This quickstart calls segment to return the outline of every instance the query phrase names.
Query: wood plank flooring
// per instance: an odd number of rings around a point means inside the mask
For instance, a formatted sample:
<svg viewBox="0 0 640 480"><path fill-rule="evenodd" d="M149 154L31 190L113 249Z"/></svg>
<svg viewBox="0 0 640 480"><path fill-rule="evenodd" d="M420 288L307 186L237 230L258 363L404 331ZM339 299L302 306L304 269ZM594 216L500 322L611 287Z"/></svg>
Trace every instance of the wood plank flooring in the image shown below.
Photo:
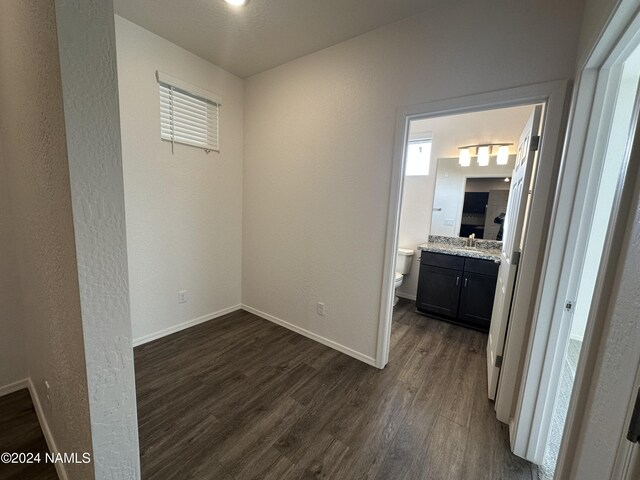
<svg viewBox="0 0 640 480"><path fill-rule="evenodd" d="M41 453L41 463L23 464L12 463L8 464L0 463L0 480L58 480L54 464L44 462L44 454L49 451L28 391L23 389L16 392L0 397L0 452L31 453Z"/></svg>
<svg viewBox="0 0 640 480"><path fill-rule="evenodd" d="M485 334L415 314L412 302L402 301L394 312L390 364L383 370L376 369L246 312L239 311L136 348L135 355L142 475L144 480L196 479L257 480L278 479L479 480L483 479L534 480L533 466L509 452L507 428L496 420L493 405L486 397Z"/></svg>

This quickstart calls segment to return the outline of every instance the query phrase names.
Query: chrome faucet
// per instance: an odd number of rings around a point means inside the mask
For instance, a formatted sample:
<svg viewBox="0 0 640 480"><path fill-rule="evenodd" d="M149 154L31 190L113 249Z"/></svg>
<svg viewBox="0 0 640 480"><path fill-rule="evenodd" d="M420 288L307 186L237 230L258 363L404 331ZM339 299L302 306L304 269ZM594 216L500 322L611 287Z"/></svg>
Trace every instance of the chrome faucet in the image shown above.
<svg viewBox="0 0 640 480"><path fill-rule="evenodd" d="M467 240L467 247L475 247L476 244L475 233L471 234L470 234Z"/></svg>

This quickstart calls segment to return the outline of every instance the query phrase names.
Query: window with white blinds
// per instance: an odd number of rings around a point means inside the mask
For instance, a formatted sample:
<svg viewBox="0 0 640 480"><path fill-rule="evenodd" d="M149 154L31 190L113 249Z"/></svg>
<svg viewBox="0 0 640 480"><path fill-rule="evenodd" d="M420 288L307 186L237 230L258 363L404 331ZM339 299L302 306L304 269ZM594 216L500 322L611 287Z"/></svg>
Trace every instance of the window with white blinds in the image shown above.
<svg viewBox="0 0 640 480"><path fill-rule="evenodd" d="M220 102L215 95L195 87L189 86L183 82L158 71L157 76L159 86L161 123L161 138L168 141L197 147L207 150L219 152L219 112Z"/></svg>

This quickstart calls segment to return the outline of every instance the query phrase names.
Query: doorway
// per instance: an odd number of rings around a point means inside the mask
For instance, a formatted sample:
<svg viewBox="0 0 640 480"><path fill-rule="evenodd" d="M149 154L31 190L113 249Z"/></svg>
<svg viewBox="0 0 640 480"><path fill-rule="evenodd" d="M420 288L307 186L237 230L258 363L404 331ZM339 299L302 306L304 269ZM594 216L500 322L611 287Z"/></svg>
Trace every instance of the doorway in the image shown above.
<svg viewBox="0 0 640 480"><path fill-rule="evenodd" d="M420 245L427 243L431 235L456 240L474 233L477 240L497 240L501 225L494 220L504 214L510 183L504 179L510 179L514 167L517 139L532 110L530 105L521 106L412 120L409 129L409 141L407 145L406 166L403 178L403 195L399 239L398 259L394 273L403 275L396 293L401 297L415 301L419 269ZM498 163L495 147L486 166L479 164L474 151L468 165L461 165L459 159L459 146L491 140L513 143L504 165ZM486 215L490 205L495 210L503 208L489 219ZM422 151L413 147L423 144ZM485 223L489 232L484 235ZM490 244L491 249L497 248L495 244Z"/></svg>
<svg viewBox="0 0 640 480"><path fill-rule="evenodd" d="M585 83L590 78L594 79L593 104L589 107L594 116L584 125L586 136L579 172L570 172L569 179L576 174L575 197L569 210L560 202L558 218L568 218L566 233L566 247L557 250L562 257L558 272L550 272L545 281L547 292L543 292L538 318L542 319L533 334L532 349L527 362L529 366L524 375L523 395L517 409L517 428L514 437L515 453L541 464L541 479L553 479L562 446L573 440L564 438L571 429L571 421L565 428L565 422L572 417L575 404L574 384L579 386L587 370L586 364L594 361L587 345L601 342L595 332L603 318L596 315L605 269L610 254L617 258L620 246L612 243L629 166L631 143L637 123L638 88L640 81L640 24L636 30L615 47L603 67L584 74Z"/></svg>
<svg viewBox="0 0 640 480"><path fill-rule="evenodd" d="M562 141L562 131L565 102L568 85L565 81L544 84L404 108L398 112L393 177L389 214L378 345L377 366L382 369L388 361L393 299L393 276L397 251L400 246L399 235L403 190L406 186L403 176L405 159L412 121L525 105L541 104L545 106L543 137L539 154L540 166L537 170L539 184L529 202L528 221L531 228L527 231L526 242L531 247L521 260L522 275L518 278L520 293L517 307L519 320L510 326L511 363L515 368L507 372L505 383L511 388L504 387L502 396L496 400L496 410L512 412L517 395L513 370L518 368L519 358L515 358L515 353L524 349L525 333L530 325L529 306L536 293L535 288L540 271L537 266L541 260L545 244L544 231L549 218L548 213L554 193L554 179L557 171ZM440 210L441 206L431 203L432 215L429 226L431 234L447 228L455 231L457 222ZM464 195L464 183L457 196L461 199ZM436 214L440 216L440 221L435 221ZM510 425L498 415L500 420Z"/></svg>
<svg viewBox="0 0 640 480"><path fill-rule="evenodd" d="M530 253L522 258L523 275L519 279L523 293L521 303L518 307L522 313L523 323L512 325L510 342L515 350L524 348L524 337L530 321L527 312L540 272L537 266L541 260L545 239L543 233L544 227L548 222L548 213L554 193L554 179L558 168L562 142L562 131L568 82L559 81L441 101L401 108L397 114L397 122L393 172L389 210L379 325L376 366L383 368L388 362L393 301L394 297L394 278L399 240L400 217L404 183L404 165L410 130L411 121L530 104L545 104L544 140L540 146L540 167L538 171L539 186L531 202L529 223L531 227L527 236L527 243L531 246ZM505 410L511 411L516 394L515 387L509 392L504 394L501 399ZM515 385L515 379L509 377L509 383ZM436 232L436 227L430 225L431 232ZM506 372L512 377L514 372ZM449 226L455 229L455 223Z"/></svg>
<svg viewBox="0 0 640 480"><path fill-rule="evenodd" d="M559 380L557 386L549 433L546 443L541 472L541 478L551 480L554 475L556 462L576 373L598 274L601 264L610 223L614 210L617 188L625 167L625 149L633 120L633 108L640 78L640 56L637 52L623 67L620 86L614 108L614 118L610 130L608 143L600 164L594 166L585 205L580 224L579 238L585 238L584 243L580 247L581 253L576 255L571 270L567 298L562 316L570 326L568 338L564 333L561 347Z"/></svg>

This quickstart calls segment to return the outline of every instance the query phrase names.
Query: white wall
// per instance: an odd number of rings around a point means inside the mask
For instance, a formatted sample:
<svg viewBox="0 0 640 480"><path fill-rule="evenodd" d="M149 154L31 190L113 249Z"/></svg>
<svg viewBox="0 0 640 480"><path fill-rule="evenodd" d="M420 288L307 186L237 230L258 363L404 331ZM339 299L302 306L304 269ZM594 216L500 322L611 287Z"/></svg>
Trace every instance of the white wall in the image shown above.
<svg viewBox="0 0 640 480"><path fill-rule="evenodd" d="M465 192L479 192L502 191L509 190L509 182L505 182L504 178L509 176L505 176L484 178L468 178L465 187Z"/></svg>
<svg viewBox="0 0 640 480"><path fill-rule="evenodd" d="M402 203L399 242L400 247L416 250L410 274L406 275L398 293L406 298L415 298L419 269L419 255L417 245L426 242L430 234L456 237L459 231L462 197L464 190L464 175L503 175L506 171L509 177L513 167L513 159L507 167L496 166L494 160L488 167L479 167L473 163L469 168L457 167L457 159L443 158L458 156L458 146L499 141L517 144L523 127L532 111L532 106L524 106L411 121L410 135L420 137L422 133L432 133L432 144L430 172L429 176L405 176ZM444 225L446 219L453 219L453 226ZM442 208L442 211L434 212L432 208ZM510 150L515 153L516 144Z"/></svg>
<svg viewBox="0 0 640 480"><path fill-rule="evenodd" d="M403 297L412 299L416 297L420 253L417 249L417 245L427 242L430 233L430 229L437 158L432 156L432 167L428 176L405 176L402 202L401 219L399 238L399 247L414 250L410 273L404 276L402 286L395 291Z"/></svg>
<svg viewBox="0 0 640 480"><path fill-rule="evenodd" d="M96 479L131 479L140 478L137 415L129 300L122 165L118 100L115 34L112 0L56 0L56 12L64 111L64 116L78 273L76 289L79 285L82 322L86 355L86 366L93 451L93 466ZM75 412L78 406L70 401L67 407ZM73 244L73 239L64 239L64 245ZM88 475L79 478L94 478Z"/></svg>
<svg viewBox="0 0 640 480"><path fill-rule="evenodd" d="M13 265L2 265L3 280L0 284L1 298L10 302L13 308L1 311L3 326L7 315L9 321L24 325L23 343L15 330L1 331L2 342L14 342L6 353L20 349L25 353L26 366L10 363L1 367L31 378L46 421L59 452L92 452L89 405L71 199L54 5L52 1L30 0L4 0L0 4L0 124L2 172L6 185L0 185L3 218L11 208L10 225L0 225L2 254L13 255ZM67 464L66 470L70 479L93 479L93 464ZM4 250L9 232L13 237L13 252ZM46 400L45 379L50 383L50 402ZM21 361L14 357L9 362Z"/></svg>
<svg viewBox="0 0 640 480"><path fill-rule="evenodd" d="M464 8L441 3L425 14L409 18L249 78L245 87L244 224L243 247L243 303L349 348L370 359L375 356L377 337L396 110L399 106L443 99L573 76L582 2L578 0L565 2L518 2L484 0L465 4ZM328 315L318 318L315 306L317 301L325 301Z"/></svg>
<svg viewBox="0 0 640 480"><path fill-rule="evenodd" d="M243 110L243 81L225 71L123 18L116 16L116 28L128 253L133 339L141 339L178 328L181 324L198 318L209 319L225 309L239 308L241 296ZM221 96L222 102L220 121L220 154L177 144L172 156L171 144L160 140L158 84L155 75L156 69ZM178 304L178 293L187 289L188 303Z"/></svg>

